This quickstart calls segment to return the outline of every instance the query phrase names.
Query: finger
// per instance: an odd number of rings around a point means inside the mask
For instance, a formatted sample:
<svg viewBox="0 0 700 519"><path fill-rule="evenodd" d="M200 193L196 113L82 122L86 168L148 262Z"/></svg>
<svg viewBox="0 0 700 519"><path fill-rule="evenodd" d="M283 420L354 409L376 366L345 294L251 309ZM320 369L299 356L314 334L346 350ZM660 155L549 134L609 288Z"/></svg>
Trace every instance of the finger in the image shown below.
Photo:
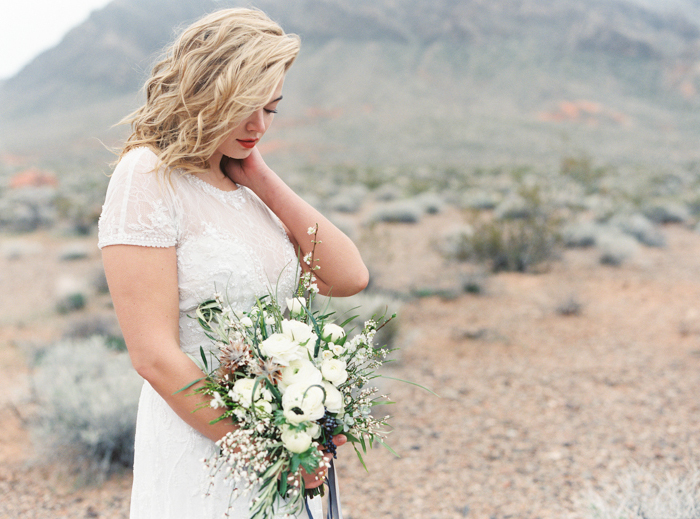
<svg viewBox="0 0 700 519"><path fill-rule="evenodd" d="M347 438L344 434L340 434L333 437L333 443L338 447L343 445L347 442Z"/></svg>

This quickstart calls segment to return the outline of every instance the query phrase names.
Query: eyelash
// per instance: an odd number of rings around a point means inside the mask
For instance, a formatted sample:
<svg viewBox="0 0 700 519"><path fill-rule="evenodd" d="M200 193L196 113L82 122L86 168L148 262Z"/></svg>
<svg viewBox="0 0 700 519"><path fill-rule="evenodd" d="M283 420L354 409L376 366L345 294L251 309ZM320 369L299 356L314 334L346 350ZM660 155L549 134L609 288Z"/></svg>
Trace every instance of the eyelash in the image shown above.
<svg viewBox="0 0 700 519"><path fill-rule="evenodd" d="M279 112L276 110L264 109L264 111L268 114L275 114Z"/></svg>

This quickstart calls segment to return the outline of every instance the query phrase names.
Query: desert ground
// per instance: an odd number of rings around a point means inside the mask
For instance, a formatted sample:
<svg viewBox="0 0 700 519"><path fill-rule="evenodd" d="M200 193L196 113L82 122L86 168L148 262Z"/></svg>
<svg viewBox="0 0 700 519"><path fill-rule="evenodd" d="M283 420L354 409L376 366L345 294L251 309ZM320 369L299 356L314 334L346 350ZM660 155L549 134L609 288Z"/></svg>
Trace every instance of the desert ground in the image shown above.
<svg viewBox="0 0 700 519"><path fill-rule="evenodd" d="M372 271L374 290L389 292L401 298L396 360L386 371L388 376L410 380L433 389L439 398L417 387L392 380L383 381L383 388L397 403L389 408L394 429L388 441L400 458L379 447L366 455L367 473L349 446L341 449L338 463L344 516L351 519L586 518L590 516L590 493L607 494L635 467L657 474L683 475L697 466L700 456L700 398L700 234L680 224L662 227L668 244L663 248L642 247L620 266L601 265L596 249L568 249L539 274L503 273L482 276L478 295L453 289L475 267L445 260L436 250L436 236L462 216L455 210L447 210L412 224L379 224L355 236ZM49 344L62 334L69 320L110 314L108 295L91 297L85 310L60 316L53 309L56 280L63 276L92 277L101 268L95 237L67 238L48 232L0 238L4 242L21 239L25 252L20 258L8 253L0 259L0 375L5 389L0 394L0 518L128 518L130 471L117 472L102 484L78 481L64 463L32 441L31 422L41 410L34 401L29 355L34 344ZM90 247L88 257L72 261L57 260L67 245Z"/></svg>

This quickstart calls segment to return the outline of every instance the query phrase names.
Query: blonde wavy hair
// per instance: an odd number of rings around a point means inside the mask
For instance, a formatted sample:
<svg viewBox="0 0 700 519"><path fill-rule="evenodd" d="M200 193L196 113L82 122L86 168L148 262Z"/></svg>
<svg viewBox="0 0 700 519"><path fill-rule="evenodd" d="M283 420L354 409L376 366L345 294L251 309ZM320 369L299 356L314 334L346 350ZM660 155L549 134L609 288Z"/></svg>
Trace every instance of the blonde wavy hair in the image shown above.
<svg viewBox="0 0 700 519"><path fill-rule="evenodd" d="M146 146L153 150L167 170L180 169L189 174L209 170L208 160L233 128L254 112L267 104L277 85L294 61L299 51L300 43L298 36L286 33L260 10L235 8L217 11L202 18L187 28L165 52L164 57L154 67L150 78L144 86L146 101L143 106L122 120L122 124L130 124L132 132L126 141L119 158L134 148Z"/></svg>

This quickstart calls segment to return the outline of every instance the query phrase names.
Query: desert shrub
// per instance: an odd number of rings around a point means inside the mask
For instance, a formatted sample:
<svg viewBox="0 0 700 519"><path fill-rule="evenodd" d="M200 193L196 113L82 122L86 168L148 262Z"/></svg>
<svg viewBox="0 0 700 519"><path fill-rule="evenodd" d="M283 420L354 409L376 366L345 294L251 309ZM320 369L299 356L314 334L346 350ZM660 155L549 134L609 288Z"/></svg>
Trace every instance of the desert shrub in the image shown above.
<svg viewBox="0 0 700 519"><path fill-rule="evenodd" d="M85 280L67 276L63 276L58 279L56 283L56 293L55 308L58 313L65 314L83 309L86 305L87 299L87 289Z"/></svg>
<svg viewBox="0 0 700 519"><path fill-rule="evenodd" d="M557 314L564 316L575 316L580 315L583 306L579 299L575 295L571 295L560 301L556 306L556 310Z"/></svg>
<svg viewBox="0 0 700 519"><path fill-rule="evenodd" d="M652 247L661 247L665 246L665 237L659 228L646 217L639 213L628 215L616 215L608 222L619 229L624 233L633 237L643 244Z"/></svg>
<svg viewBox="0 0 700 519"><path fill-rule="evenodd" d="M374 199L380 201L389 201L398 199L402 195L401 191L398 187L393 184L384 184L376 189L373 193Z"/></svg>
<svg viewBox="0 0 700 519"><path fill-rule="evenodd" d="M510 219L527 218L533 215L533 207L529 204L525 198L518 194L513 193L500 202L495 209L495 214L498 219Z"/></svg>
<svg viewBox="0 0 700 519"><path fill-rule="evenodd" d="M107 346L112 349L119 351L126 351L126 347L121 330L117 321L113 314L105 315L98 315L92 314L75 318L69 321L63 333L63 340L87 339L94 336L98 336L103 337Z"/></svg>
<svg viewBox="0 0 700 519"><path fill-rule="evenodd" d="M76 311L82 310L86 305L86 295L80 292L74 292L66 295L58 299L56 303L56 311L60 314L67 314Z"/></svg>
<svg viewBox="0 0 700 519"><path fill-rule="evenodd" d="M391 223L417 223L421 218L423 214L423 209L420 203L413 200L398 200L378 205L371 213L368 218L366 223L371 224L380 222Z"/></svg>
<svg viewBox="0 0 700 519"><path fill-rule="evenodd" d="M94 271L94 274L92 275L90 284L97 294L109 294L109 289L104 269L100 267Z"/></svg>
<svg viewBox="0 0 700 519"><path fill-rule="evenodd" d="M368 191L366 187L362 185L355 185L355 186L344 188L337 194L328 201L328 206L333 210L348 213L355 213L360 209L367 195Z"/></svg>
<svg viewBox="0 0 700 519"><path fill-rule="evenodd" d="M600 255L599 260L601 264L618 266L628 259L637 251L638 245L635 239L617 230L614 230L603 234L598 238L596 243L600 250Z"/></svg>
<svg viewBox="0 0 700 519"><path fill-rule="evenodd" d="M316 308L335 313L337 324L341 323L353 316L358 316L345 328L349 334L353 330L358 331L366 321L373 317L377 318L383 316L389 317L400 310L401 302L393 297L375 293L361 293L351 297L331 298L319 296L315 299ZM399 323L398 318L392 320L377 332L374 341L375 347L384 347L394 349L399 330Z"/></svg>
<svg viewBox="0 0 700 519"><path fill-rule="evenodd" d="M442 211L445 205L445 201L439 194L432 192L425 192L415 197L415 201L421 206L423 211L428 214L436 214Z"/></svg>
<svg viewBox="0 0 700 519"><path fill-rule="evenodd" d="M93 246L81 243L69 243L60 248L58 255L60 261L73 261L87 259L93 250Z"/></svg>
<svg viewBox="0 0 700 519"><path fill-rule="evenodd" d="M62 452L68 459L60 461L67 462L86 477L104 477L117 468L130 466L133 461L133 446L137 405L142 381L133 369L127 354L116 352L108 347L104 338L96 336L83 340L64 340L49 347L39 356L32 380L34 391L42 409L34 431L37 444L53 457Z"/></svg>
<svg viewBox="0 0 700 519"><path fill-rule="evenodd" d="M591 247L595 245L600 234L606 229L596 222L588 221L574 222L568 224L563 227L561 233L563 244L568 247Z"/></svg>
<svg viewBox="0 0 700 519"><path fill-rule="evenodd" d="M560 174L573 180L581 185L590 193L594 192L598 189L598 185L600 181L607 173L606 169L601 167L594 167L592 159L584 154L579 156L567 156L563 157L560 163Z"/></svg>
<svg viewBox="0 0 700 519"><path fill-rule="evenodd" d="M487 277L484 272L478 271L476 272L471 272L460 275L460 288L465 293L477 295L483 294L486 291Z"/></svg>
<svg viewBox="0 0 700 519"><path fill-rule="evenodd" d="M502 196L497 193L479 189L472 189L467 191L463 194L459 203L460 207L465 209L482 210L490 210L495 208L502 200Z"/></svg>
<svg viewBox="0 0 700 519"><path fill-rule="evenodd" d="M658 201L649 204L643 211L645 216L647 216L651 221L662 224L675 223L686 223L690 218L690 211L686 205L671 201Z"/></svg>
<svg viewBox="0 0 700 519"><path fill-rule="evenodd" d="M474 235L464 241L463 250L463 258L467 260L487 263L493 272L506 271L526 272L534 270L557 256L560 242L559 224L542 213L526 218L515 220L491 220L474 225Z"/></svg>
<svg viewBox="0 0 700 519"><path fill-rule="evenodd" d="M437 245L440 252L443 256L449 259L453 259L459 261L467 261L471 253L471 241L474 235L474 230L472 226L468 224L462 224L447 230L439 239Z"/></svg>
<svg viewBox="0 0 700 519"><path fill-rule="evenodd" d="M674 476L669 474L659 477L650 472L636 468L632 470L620 480L618 487L605 494L593 492L586 499L587 517L593 519L700 519L700 472L697 468L691 469L684 475Z"/></svg>

